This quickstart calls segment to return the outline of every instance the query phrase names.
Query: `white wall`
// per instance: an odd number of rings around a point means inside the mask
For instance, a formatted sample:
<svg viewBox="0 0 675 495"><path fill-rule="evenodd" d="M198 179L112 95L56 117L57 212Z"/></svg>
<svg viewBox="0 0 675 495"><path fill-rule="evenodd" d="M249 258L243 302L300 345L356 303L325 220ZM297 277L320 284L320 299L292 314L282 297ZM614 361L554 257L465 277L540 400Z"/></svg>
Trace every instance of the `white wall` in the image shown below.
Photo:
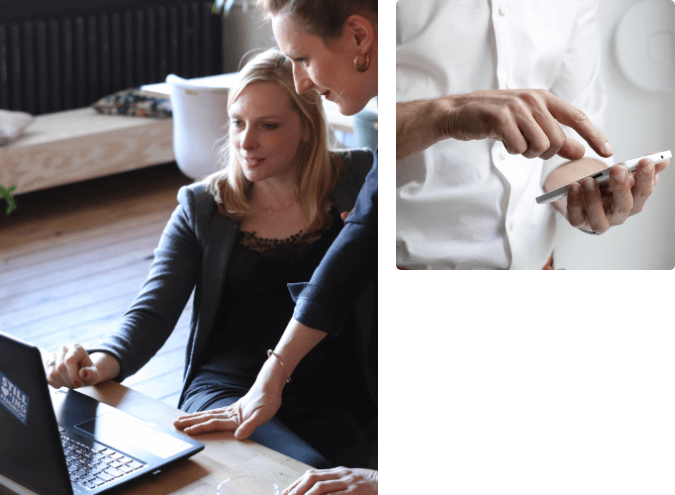
<svg viewBox="0 0 675 495"><path fill-rule="evenodd" d="M673 269L675 265L675 162L660 177L658 185L642 213L629 219L624 225L612 228L602 236L595 237L579 232L568 225L562 220L558 222L558 234L555 255L557 268L576 269ZM638 2L660 1L675 6L672 0L600 0L599 16L601 26L604 57L602 70L609 100L603 132L613 146L615 159L619 161L669 149L675 152L675 92L652 93L641 90L626 79L618 66L614 48L615 33L617 24L627 9ZM675 58L675 45L668 55Z"/></svg>

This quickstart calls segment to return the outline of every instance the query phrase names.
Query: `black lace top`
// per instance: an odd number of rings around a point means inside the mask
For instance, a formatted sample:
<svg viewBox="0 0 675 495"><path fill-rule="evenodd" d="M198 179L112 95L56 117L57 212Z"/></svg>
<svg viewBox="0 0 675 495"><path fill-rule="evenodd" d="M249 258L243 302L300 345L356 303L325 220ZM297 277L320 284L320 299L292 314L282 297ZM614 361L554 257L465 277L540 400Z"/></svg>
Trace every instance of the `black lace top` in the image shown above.
<svg viewBox="0 0 675 495"><path fill-rule="evenodd" d="M242 395L250 388L266 358L266 350L275 347L293 314L294 304L287 287L288 283L308 280L343 226L338 213L335 209L331 214L331 222L319 231L306 234L301 232L285 240L263 239L250 232L240 232L231 256L220 305L209 344L203 354L196 377L191 386L209 387L217 382L219 388L230 388L233 396ZM353 318L350 318L338 338L326 338L303 359L292 375L292 381L283 391L302 395L309 392L314 403L323 397L331 401L345 396L347 388L363 382L357 358Z"/></svg>
<svg viewBox="0 0 675 495"><path fill-rule="evenodd" d="M319 240L331 227L336 222L336 209L331 210L330 222L317 231L306 233L302 231L285 239L271 239L257 237L256 232L240 231L237 243L251 250L264 255L265 257L289 263L299 259L303 255L305 254L315 241Z"/></svg>

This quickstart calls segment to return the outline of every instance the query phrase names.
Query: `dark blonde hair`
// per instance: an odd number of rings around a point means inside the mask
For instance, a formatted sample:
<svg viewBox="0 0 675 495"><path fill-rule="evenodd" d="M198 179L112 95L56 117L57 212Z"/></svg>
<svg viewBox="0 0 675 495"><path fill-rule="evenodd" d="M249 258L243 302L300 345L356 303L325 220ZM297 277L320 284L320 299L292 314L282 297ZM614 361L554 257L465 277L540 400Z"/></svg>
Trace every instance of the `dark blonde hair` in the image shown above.
<svg viewBox="0 0 675 495"><path fill-rule="evenodd" d="M321 97L317 92L313 91L300 95L295 91L291 61L282 53L275 49L270 49L252 58L241 70L238 82L230 91L228 97L228 110L248 85L260 82L272 82L278 84L288 96L292 107L300 116L303 135L307 139L302 141L296 153L295 182L293 194L309 221L306 231L310 232L323 226L328 218L326 203L337 178L342 161L334 154L329 151L329 140ZM229 152L230 144L229 136L219 152L219 163L222 169L202 180L218 204L219 212L237 220L242 220L252 213L247 199L253 184L245 178L238 154Z"/></svg>

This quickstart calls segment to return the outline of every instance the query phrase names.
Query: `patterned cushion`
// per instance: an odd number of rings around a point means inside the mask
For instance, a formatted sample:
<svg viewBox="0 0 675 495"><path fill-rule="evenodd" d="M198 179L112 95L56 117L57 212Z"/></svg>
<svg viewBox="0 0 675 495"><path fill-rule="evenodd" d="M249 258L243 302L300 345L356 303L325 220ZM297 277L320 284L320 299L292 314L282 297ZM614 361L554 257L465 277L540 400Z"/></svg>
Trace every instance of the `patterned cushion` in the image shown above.
<svg viewBox="0 0 675 495"><path fill-rule="evenodd" d="M103 114L113 114L142 117L159 118L171 118L172 114L171 103L169 97L158 97L156 93L147 92L137 88L121 91L105 97L94 103L93 107L99 112Z"/></svg>

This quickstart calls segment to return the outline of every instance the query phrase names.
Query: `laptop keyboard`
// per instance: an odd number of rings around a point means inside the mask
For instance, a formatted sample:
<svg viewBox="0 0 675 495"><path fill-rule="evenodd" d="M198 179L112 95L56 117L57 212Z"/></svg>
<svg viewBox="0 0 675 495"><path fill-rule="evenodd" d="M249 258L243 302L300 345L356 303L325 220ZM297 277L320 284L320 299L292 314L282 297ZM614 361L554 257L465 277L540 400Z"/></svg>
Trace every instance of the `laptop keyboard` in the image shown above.
<svg viewBox="0 0 675 495"><path fill-rule="evenodd" d="M89 489L93 489L117 479L127 474L142 468L145 464L107 447L95 442L91 445L86 445L68 436L68 431L60 427L60 434L69 474L71 480Z"/></svg>

